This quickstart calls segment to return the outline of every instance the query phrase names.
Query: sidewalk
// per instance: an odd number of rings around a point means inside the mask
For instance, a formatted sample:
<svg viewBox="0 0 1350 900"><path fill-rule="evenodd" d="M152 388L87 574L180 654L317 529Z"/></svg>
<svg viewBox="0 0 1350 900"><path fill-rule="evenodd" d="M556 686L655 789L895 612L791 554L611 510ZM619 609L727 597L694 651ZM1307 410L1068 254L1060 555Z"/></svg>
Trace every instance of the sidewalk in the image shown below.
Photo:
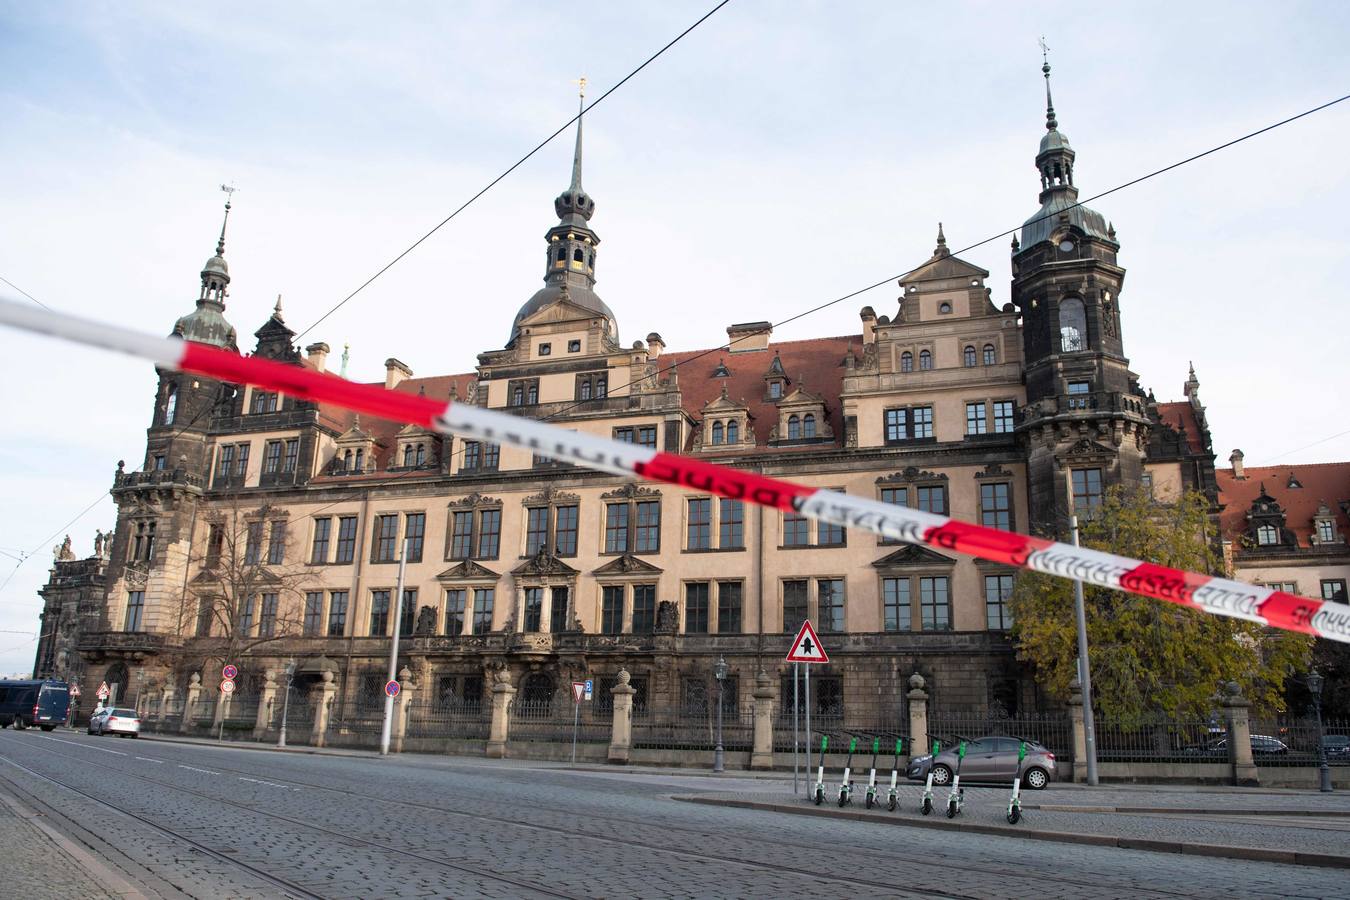
<svg viewBox="0 0 1350 900"><path fill-rule="evenodd" d="M87 853L44 823L41 816L15 797L5 787L0 787L0 845L7 852L4 873L5 891L8 896L28 898L123 898L140 897L139 892L127 893L125 884L119 877L114 880L121 889L117 893L102 886L95 876L101 877L107 872L90 872L86 867L97 862Z"/></svg>

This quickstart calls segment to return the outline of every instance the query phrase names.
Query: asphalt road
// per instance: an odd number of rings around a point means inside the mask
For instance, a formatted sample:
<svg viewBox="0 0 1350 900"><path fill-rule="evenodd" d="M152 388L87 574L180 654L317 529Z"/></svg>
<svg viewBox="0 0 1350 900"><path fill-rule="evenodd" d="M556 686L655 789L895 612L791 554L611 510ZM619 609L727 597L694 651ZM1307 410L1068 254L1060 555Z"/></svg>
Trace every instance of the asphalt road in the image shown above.
<svg viewBox="0 0 1350 900"><path fill-rule="evenodd" d="M422 756L371 758L270 753L240 748L6 730L0 733L0 786L45 814L47 821L93 851L151 897L725 897L1210 897L1350 897L1344 871L931 831L689 804L670 796L715 790L763 791L766 782L747 779L577 770L535 763Z"/></svg>

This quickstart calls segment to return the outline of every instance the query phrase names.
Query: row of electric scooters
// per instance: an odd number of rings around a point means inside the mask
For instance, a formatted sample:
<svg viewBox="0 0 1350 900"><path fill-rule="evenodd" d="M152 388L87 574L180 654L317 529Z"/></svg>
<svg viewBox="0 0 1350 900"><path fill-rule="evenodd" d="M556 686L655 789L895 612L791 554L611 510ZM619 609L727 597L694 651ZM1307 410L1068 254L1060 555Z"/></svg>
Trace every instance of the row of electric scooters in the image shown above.
<svg viewBox="0 0 1350 900"><path fill-rule="evenodd" d="M849 739L847 756L838 790L838 804L841 808L853 802L852 761L860 740L871 739L872 762L865 795L865 805L868 810L880 804L877 776L877 763L883 739L894 739L894 757L886 803L888 811L896 811L898 803L898 783L904 746L910 738L892 733L866 735L853 732L843 732ZM957 745L957 762L947 798L946 811L947 818L955 818L961 811L964 804L964 789L960 785L961 769L970 737L954 735ZM1020 789L1023 765L1027 754L1027 739L1018 737L1019 745L1018 766L1013 782L1006 818L1011 825L1021 820ZM830 734L821 732L819 773L811 795L816 805L822 805L825 797L825 756L828 750ZM920 806L922 814L927 815L933 811L933 768L930 764ZM934 757L941 751L941 740L933 739L931 751Z"/></svg>

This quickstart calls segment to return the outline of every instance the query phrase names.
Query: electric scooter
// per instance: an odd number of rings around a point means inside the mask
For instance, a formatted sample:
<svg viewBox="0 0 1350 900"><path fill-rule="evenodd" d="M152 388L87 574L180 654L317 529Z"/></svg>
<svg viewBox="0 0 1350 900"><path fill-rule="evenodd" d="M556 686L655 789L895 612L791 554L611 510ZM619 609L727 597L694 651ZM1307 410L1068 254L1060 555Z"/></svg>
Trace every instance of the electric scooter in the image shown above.
<svg viewBox="0 0 1350 900"><path fill-rule="evenodd" d="M851 736L841 784L839 789L838 806L842 808L851 801L853 786L851 779L851 763L858 741L857 736Z"/></svg>
<svg viewBox="0 0 1350 900"><path fill-rule="evenodd" d="M1016 824L1020 821L1021 815L1020 788L1023 767L1027 752L1027 742L1025 738L1018 737L1019 742L1018 763L1013 783L1007 815L1007 821L1011 824Z"/></svg>
<svg viewBox="0 0 1350 900"><path fill-rule="evenodd" d="M899 761L902 751L904 738L896 738L895 753L893 764L890 786L888 794L888 811L894 812L897 807L898 795L897 787L899 766Z"/></svg>
<svg viewBox="0 0 1350 900"><path fill-rule="evenodd" d="M947 803L947 818L953 818L960 813L964 800L964 793L959 784L961 770L967 747L968 737L957 735L958 742L957 759L957 765Z"/></svg>
<svg viewBox="0 0 1350 900"><path fill-rule="evenodd" d="M823 779L825 764L825 756L828 746L829 734L822 734L820 753L820 759L817 782L813 794L814 803L818 806L823 803L824 792Z"/></svg>
<svg viewBox="0 0 1350 900"><path fill-rule="evenodd" d="M877 758L879 753L880 741L880 737L874 737L872 744L872 760L865 800L865 808L871 809L876 802L877 798L876 773L877 773Z"/></svg>
<svg viewBox="0 0 1350 900"><path fill-rule="evenodd" d="M931 813L933 809L933 792L932 788L933 778L933 766L930 764L926 779L921 808L922 814L927 815ZM931 749L931 755L935 758L940 751L941 744L939 740L933 739Z"/></svg>

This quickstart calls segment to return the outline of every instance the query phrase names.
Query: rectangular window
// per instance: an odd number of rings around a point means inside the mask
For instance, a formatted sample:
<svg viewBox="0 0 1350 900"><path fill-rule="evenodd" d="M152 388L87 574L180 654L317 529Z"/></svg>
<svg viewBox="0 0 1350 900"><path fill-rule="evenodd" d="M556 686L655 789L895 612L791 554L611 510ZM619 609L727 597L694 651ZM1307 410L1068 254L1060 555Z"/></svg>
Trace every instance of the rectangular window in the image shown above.
<svg viewBox="0 0 1350 900"><path fill-rule="evenodd" d="M354 516L339 517L339 528L336 549L336 563L349 563L353 562L357 536L357 528L358 518Z"/></svg>
<svg viewBox="0 0 1350 900"><path fill-rule="evenodd" d="M347 591L331 591L330 595L329 610L327 624L327 636L344 637L346 627L348 600L349 595Z"/></svg>
<svg viewBox="0 0 1350 900"><path fill-rule="evenodd" d="M719 542L719 547L724 550L733 549L742 549L744 545L744 505L741 500L727 499L720 499Z"/></svg>
<svg viewBox="0 0 1350 900"><path fill-rule="evenodd" d="M242 599L240 606L240 613L238 621L238 631L241 636L250 636L253 630L255 611L255 596L249 595Z"/></svg>
<svg viewBox="0 0 1350 900"><path fill-rule="evenodd" d="M942 515L947 514L946 485L923 485L916 487L916 508L924 511Z"/></svg>
<svg viewBox="0 0 1350 900"><path fill-rule="evenodd" d="M794 634L808 617L808 582L804 580L783 581L783 632L789 634Z"/></svg>
<svg viewBox="0 0 1350 900"><path fill-rule="evenodd" d="M425 531L425 513L410 513L405 515L405 525L406 557L408 562L412 563L421 562L423 554Z"/></svg>
<svg viewBox="0 0 1350 900"><path fill-rule="evenodd" d="M402 617L399 624L400 638L406 638L413 634L417 609L417 600L418 592L416 588L403 590L403 602L401 608Z"/></svg>
<svg viewBox="0 0 1350 900"><path fill-rule="evenodd" d="M284 563L286 539L286 525L284 521L277 520L272 522L268 547L267 561L269 565L280 565Z"/></svg>
<svg viewBox="0 0 1350 900"><path fill-rule="evenodd" d="M1074 507L1075 512L1079 514L1089 513L1101 505L1103 501L1102 469L1072 469L1072 479Z"/></svg>
<svg viewBox="0 0 1350 900"><path fill-rule="evenodd" d="M609 553L622 553L627 551L628 543L629 504L625 503L607 504L606 516L605 551Z"/></svg>
<svg viewBox="0 0 1350 900"><path fill-rule="evenodd" d="M297 471L298 461L299 439L289 439L285 441L285 452L282 467L282 471L288 473Z"/></svg>
<svg viewBox="0 0 1350 900"><path fill-rule="evenodd" d="M717 586L718 593L717 630L719 634L731 634L740 633L742 629L743 585L741 581L718 581Z"/></svg>
<svg viewBox="0 0 1350 900"><path fill-rule="evenodd" d="M980 503L982 524L989 527L1012 531L1011 503L1010 499L1011 487L1009 483L982 483L980 487Z"/></svg>
<svg viewBox="0 0 1350 900"><path fill-rule="evenodd" d="M487 634L492 630L495 600L495 588L474 588L473 634Z"/></svg>
<svg viewBox="0 0 1350 900"><path fill-rule="evenodd" d="M235 449L233 445L220 445L217 459L218 461L217 476L223 478L227 478L230 474L232 470Z"/></svg>
<svg viewBox="0 0 1350 900"><path fill-rule="evenodd" d="M451 636L457 636L463 633L464 628L467 594L466 589L446 589L446 602L445 634Z"/></svg>
<svg viewBox="0 0 1350 900"><path fill-rule="evenodd" d="M1319 543L1328 543L1334 541L1334 523L1329 520L1321 520L1316 523L1316 529Z"/></svg>
<svg viewBox="0 0 1350 900"><path fill-rule="evenodd" d="M638 426L626 426L615 428L613 432L614 439L622 442L638 444L638 445L655 449L657 445L657 429L655 425L642 425Z"/></svg>
<svg viewBox="0 0 1350 900"><path fill-rule="evenodd" d="M635 504L636 514L634 553L653 553L659 551L660 525L660 501L643 501Z"/></svg>
<svg viewBox="0 0 1350 900"><path fill-rule="evenodd" d="M557 634L567 631L568 620L569 588L564 586L556 586L551 588L550 608L550 633Z"/></svg>
<svg viewBox="0 0 1350 900"><path fill-rule="evenodd" d="M554 532L554 553L558 556L576 556L578 546L579 508L574 505L557 507L554 512L555 517Z"/></svg>
<svg viewBox="0 0 1350 900"><path fill-rule="evenodd" d="M469 511L453 512L450 554L451 559L467 559L472 556L473 540L473 513Z"/></svg>
<svg viewBox="0 0 1350 900"><path fill-rule="evenodd" d="M810 521L806 516L796 513L785 513L783 515L783 547L790 547L809 546L809 535Z"/></svg>
<svg viewBox="0 0 1350 900"><path fill-rule="evenodd" d="M128 595L128 600L124 625L124 632L137 632L141 630L144 605L144 591L130 591Z"/></svg>
<svg viewBox="0 0 1350 900"><path fill-rule="evenodd" d="M266 442L264 455L263 470L263 474L273 474L279 471L281 465L282 453L282 442L278 440Z"/></svg>
<svg viewBox="0 0 1350 900"><path fill-rule="evenodd" d="M711 498L693 498L688 501L688 511L686 547L690 550L705 550L711 548L711 525L712 503Z"/></svg>
<svg viewBox="0 0 1350 900"><path fill-rule="evenodd" d="M387 634L389 630L390 598L391 591L387 590L372 590L371 595L371 613L369 635L374 636L382 636Z"/></svg>
<svg viewBox="0 0 1350 900"><path fill-rule="evenodd" d="M946 576L920 578L920 600L922 629L926 631L933 630L949 630L951 626L950 615L949 580Z"/></svg>
<svg viewBox="0 0 1350 900"><path fill-rule="evenodd" d="M880 490L880 498L882 502L899 506L909 506L909 489L905 487L887 487ZM903 542L893 538L881 537L878 543L885 544L898 544Z"/></svg>
<svg viewBox="0 0 1350 900"><path fill-rule="evenodd" d="M843 526L817 519L817 546L844 546L846 542L845 530Z"/></svg>
<svg viewBox="0 0 1350 900"><path fill-rule="evenodd" d="M932 407L916 407L911 410L911 429L913 438L917 439L930 438L934 437L933 411Z"/></svg>
<svg viewBox="0 0 1350 900"><path fill-rule="evenodd" d="M215 604L212 598L206 597L200 597L198 604L196 631L196 636L203 637L209 636L215 616Z"/></svg>
<svg viewBox="0 0 1350 900"><path fill-rule="evenodd" d="M261 604L259 626L259 637L270 637L275 636L279 603L279 595L275 593L264 593L261 597Z"/></svg>
<svg viewBox="0 0 1350 900"><path fill-rule="evenodd" d="M907 440L909 436L906 409L887 409L884 414L885 430L885 439L887 443L892 443Z"/></svg>
<svg viewBox="0 0 1350 900"><path fill-rule="evenodd" d="M1010 575L988 575L984 577L987 628L991 630L1009 630L1012 625L1012 617L1007 603L1012 593L1014 577Z"/></svg>
<svg viewBox="0 0 1350 900"><path fill-rule="evenodd" d="M1322 597L1325 600L1340 603L1347 603L1347 584L1345 580L1341 579L1335 579L1331 580L1322 580L1320 584Z"/></svg>
<svg viewBox="0 0 1350 900"><path fill-rule="evenodd" d="M498 469L500 456L500 449L499 445L493 442L484 442L482 450L482 468L487 471L495 471Z"/></svg>
<svg viewBox="0 0 1350 900"><path fill-rule="evenodd" d="M1070 382L1067 387L1068 399L1068 405L1070 409L1088 409L1088 395L1090 391L1090 384L1087 382Z"/></svg>
<svg viewBox="0 0 1350 900"><path fill-rule="evenodd" d="M685 633L707 633L709 629L709 584L705 582L691 582L685 584Z"/></svg>
<svg viewBox="0 0 1350 900"><path fill-rule="evenodd" d="M262 545L264 530L264 522L249 522L246 527L246 541L244 561L246 565L256 565L261 561Z"/></svg>
<svg viewBox="0 0 1350 900"><path fill-rule="evenodd" d="M619 584L602 587L601 633L614 635L622 633L624 613L624 602L625 588Z"/></svg>
<svg viewBox="0 0 1350 900"><path fill-rule="evenodd" d="M329 544L332 518L325 517L314 519L314 534L311 557L311 562L315 564L322 564L328 562Z"/></svg>
<svg viewBox="0 0 1350 900"><path fill-rule="evenodd" d="M547 546L549 511L548 507L527 508L527 525L525 555L532 557Z"/></svg>
<svg viewBox="0 0 1350 900"><path fill-rule="evenodd" d="M486 509L479 512L478 558L485 559L495 559L499 556L501 523L501 509Z"/></svg>
<svg viewBox="0 0 1350 900"><path fill-rule="evenodd" d="M461 467L461 471L472 471L480 468L482 459L482 446L479 442L473 441L464 442L463 459Z"/></svg>
<svg viewBox="0 0 1350 900"><path fill-rule="evenodd" d="M986 404L982 402L965 403L966 415L967 435L982 435L987 433Z"/></svg>
<svg viewBox="0 0 1350 900"><path fill-rule="evenodd" d="M528 632L537 632L541 630L543 601L543 587L529 587L524 589L525 601L525 613L523 631Z"/></svg>
<svg viewBox="0 0 1350 900"><path fill-rule="evenodd" d="M398 540L398 514L387 514L377 516L374 540L371 559L372 562L395 562Z"/></svg>
<svg viewBox="0 0 1350 900"><path fill-rule="evenodd" d="M319 591L306 592L303 622L303 636L319 636L323 613L323 593Z"/></svg>
<svg viewBox="0 0 1350 900"><path fill-rule="evenodd" d="M818 608L818 627L821 632L842 632L844 628L845 585L843 579L817 579Z"/></svg>
<svg viewBox="0 0 1350 900"><path fill-rule="evenodd" d="M241 479L246 475L249 457L250 448L250 444L244 443L236 446L236 461L234 475Z"/></svg>
<svg viewBox="0 0 1350 900"><path fill-rule="evenodd" d="M912 628L910 584L909 578L884 578L882 582L884 625L885 631L908 631Z"/></svg>
<svg viewBox="0 0 1350 900"><path fill-rule="evenodd" d="M633 597L632 634L649 634L654 632L656 608L656 586L651 584L633 585L632 592Z"/></svg>
<svg viewBox="0 0 1350 900"><path fill-rule="evenodd" d="M154 456L154 470L166 470L166 456L162 454L158 454Z"/></svg>
<svg viewBox="0 0 1350 900"><path fill-rule="evenodd" d="M993 405L993 433L1011 433L1014 429L1014 413L1015 405L1013 401L995 401Z"/></svg>

